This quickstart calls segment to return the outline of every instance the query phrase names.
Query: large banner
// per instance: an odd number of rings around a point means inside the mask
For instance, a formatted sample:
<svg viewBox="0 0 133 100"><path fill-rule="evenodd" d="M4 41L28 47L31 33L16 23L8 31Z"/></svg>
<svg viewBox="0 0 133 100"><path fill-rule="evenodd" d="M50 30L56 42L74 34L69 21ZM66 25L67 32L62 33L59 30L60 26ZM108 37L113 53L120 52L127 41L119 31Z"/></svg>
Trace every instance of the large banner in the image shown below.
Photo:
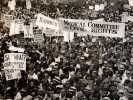
<svg viewBox="0 0 133 100"><path fill-rule="evenodd" d="M5 71L7 69L15 69L22 70L26 70L26 55L22 53L6 53L4 56L4 67Z"/></svg>
<svg viewBox="0 0 133 100"><path fill-rule="evenodd" d="M79 34L82 33L83 33L94 36L98 36L111 37L117 37L124 38L125 36L125 24L123 23L108 22L94 21L82 20L70 19L60 19L61 23L60 27L61 27L63 31L68 31L72 32L71 31Z"/></svg>
<svg viewBox="0 0 133 100"><path fill-rule="evenodd" d="M51 18L43 15L44 14L37 14L39 15L35 15L37 16L36 25L40 28L48 28L52 29L59 30L59 25L58 21Z"/></svg>
<svg viewBox="0 0 133 100"><path fill-rule="evenodd" d="M108 22L92 22L87 24L89 25L87 26L91 27L91 35L94 36L98 36L113 37L117 37L124 38L125 36L125 24L124 23L120 23Z"/></svg>
<svg viewBox="0 0 133 100"><path fill-rule="evenodd" d="M4 70L6 79L7 81L16 79L20 79L21 78L21 74L20 70L12 69L7 69L9 70Z"/></svg>
<svg viewBox="0 0 133 100"><path fill-rule="evenodd" d="M4 14L4 22L5 22L4 26L10 28L11 24L11 23L13 20L13 15L10 15Z"/></svg>

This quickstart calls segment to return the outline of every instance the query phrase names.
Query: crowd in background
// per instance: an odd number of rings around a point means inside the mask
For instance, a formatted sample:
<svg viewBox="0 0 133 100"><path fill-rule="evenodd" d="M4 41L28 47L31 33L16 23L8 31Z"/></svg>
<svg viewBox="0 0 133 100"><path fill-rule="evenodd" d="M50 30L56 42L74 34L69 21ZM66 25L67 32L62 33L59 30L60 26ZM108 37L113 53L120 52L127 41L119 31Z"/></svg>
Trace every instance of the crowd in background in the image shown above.
<svg viewBox="0 0 133 100"><path fill-rule="evenodd" d="M80 37L75 33L74 41L70 42L64 42L62 37L47 37L44 32L44 41L40 45L36 43L29 39L25 39L23 43L20 43L20 38L22 34L13 36L9 36L9 29L4 27L2 21L0 24L0 32L3 36L0 41L0 100L10 99L13 100L133 100L133 61L132 26L132 22L126 22L126 41L120 38L98 37L88 36ZM113 9L107 9L101 12L98 12L95 17L91 16L90 17L90 13L83 14L81 13L87 9L72 5L46 5L44 6L41 2L37 3L33 2L33 7L29 10L26 9L24 5L20 4L15 11L11 11L6 7L1 8L1 13L6 14L10 14L15 17L13 18L24 19L27 24L31 19L35 19L35 14L40 13L53 18L64 17L62 18L81 19L91 19L104 18L105 21L112 22L121 22L121 16L122 12L128 12L130 15L133 11L125 9L122 7L114 11ZM10 53L13 51L9 51L9 45L12 45L16 47L21 47L25 48L25 52L23 53L27 55L26 67L26 71L21 71L22 78L17 80L6 81L5 75L3 70L4 54L6 53Z"/></svg>

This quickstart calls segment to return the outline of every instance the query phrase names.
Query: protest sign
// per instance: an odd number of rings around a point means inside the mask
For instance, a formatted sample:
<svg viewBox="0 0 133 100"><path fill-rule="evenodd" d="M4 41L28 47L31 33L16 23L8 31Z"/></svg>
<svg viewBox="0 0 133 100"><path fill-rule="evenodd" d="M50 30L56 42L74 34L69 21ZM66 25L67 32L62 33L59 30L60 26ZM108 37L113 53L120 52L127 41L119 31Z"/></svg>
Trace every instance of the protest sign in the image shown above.
<svg viewBox="0 0 133 100"><path fill-rule="evenodd" d="M58 21L43 15L44 14L38 14L37 16L36 25L40 28L48 28L52 29L59 30L59 25Z"/></svg>
<svg viewBox="0 0 133 100"><path fill-rule="evenodd" d="M15 29L15 23L14 20L11 24L10 31L9 35L11 36L19 33L17 32L16 34Z"/></svg>
<svg viewBox="0 0 133 100"><path fill-rule="evenodd" d="M130 63L133 64L133 58L130 58Z"/></svg>
<svg viewBox="0 0 133 100"><path fill-rule="evenodd" d="M64 31L70 31L80 34L80 33L84 33L93 36L97 36L112 37L117 37L124 38L125 34L125 24L123 23L108 22L94 21L83 20L69 19L60 19L61 23L61 29Z"/></svg>
<svg viewBox="0 0 133 100"><path fill-rule="evenodd" d="M4 62L3 66L4 64L4 69L13 69L26 70L26 55L22 53L6 53L4 56Z"/></svg>
<svg viewBox="0 0 133 100"><path fill-rule="evenodd" d="M133 6L133 0L127 0L129 1L129 5L132 6Z"/></svg>
<svg viewBox="0 0 133 100"><path fill-rule="evenodd" d="M44 29L43 30L43 34L44 32L46 36L54 36L54 30L53 29L46 28Z"/></svg>
<svg viewBox="0 0 133 100"><path fill-rule="evenodd" d="M15 10L16 2L16 0L9 0L8 2L8 6L10 10Z"/></svg>
<svg viewBox="0 0 133 100"><path fill-rule="evenodd" d="M60 32L55 30L55 29L46 28L44 29L43 30L43 34L44 32L46 36L62 36L62 34L58 33Z"/></svg>
<svg viewBox="0 0 133 100"><path fill-rule="evenodd" d="M44 37L41 29L34 29L34 41L40 43L43 41L44 41Z"/></svg>
<svg viewBox="0 0 133 100"><path fill-rule="evenodd" d="M34 38L33 29L33 24L31 22L30 25L25 25L24 28L24 38Z"/></svg>
<svg viewBox="0 0 133 100"><path fill-rule="evenodd" d="M69 32L65 31L63 32L64 40L65 42L69 42L73 41L74 37L74 32Z"/></svg>
<svg viewBox="0 0 133 100"><path fill-rule="evenodd" d="M99 11L100 9L100 5L95 5L95 11Z"/></svg>
<svg viewBox="0 0 133 100"><path fill-rule="evenodd" d="M133 22L133 16L126 16L126 21L128 22L129 21Z"/></svg>
<svg viewBox="0 0 133 100"><path fill-rule="evenodd" d="M22 19L15 19L16 27L16 29L17 27L19 31L23 31L24 33L24 20Z"/></svg>
<svg viewBox="0 0 133 100"><path fill-rule="evenodd" d="M133 22L133 16L124 15L122 14L121 18L122 16L122 22L126 22L130 21Z"/></svg>
<svg viewBox="0 0 133 100"><path fill-rule="evenodd" d="M24 37L20 37L22 38L18 38L18 46L24 47L25 44L26 46L26 42Z"/></svg>
<svg viewBox="0 0 133 100"><path fill-rule="evenodd" d="M24 21L20 19L15 19L17 20L12 21L10 29L10 33L9 34L10 36L18 34L20 34L20 32L24 32L25 28L24 27Z"/></svg>
<svg viewBox="0 0 133 100"><path fill-rule="evenodd" d="M121 16L121 20L123 23L128 22L127 17L128 17L128 13L127 12L123 12Z"/></svg>
<svg viewBox="0 0 133 100"><path fill-rule="evenodd" d="M100 4L100 7L99 7L101 11L103 11L105 7L105 4Z"/></svg>
<svg viewBox="0 0 133 100"><path fill-rule="evenodd" d="M30 0L26 0L26 5L27 9L31 9L31 1Z"/></svg>
<svg viewBox="0 0 133 100"><path fill-rule="evenodd" d="M6 69L8 70L4 70L6 79L7 81L16 79L20 79L21 77L21 75L20 70L12 69Z"/></svg>
<svg viewBox="0 0 133 100"><path fill-rule="evenodd" d="M73 41L74 37L74 32L69 32L70 36L69 40L72 41Z"/></svg>
<svg viewBox="0 0 133 100"><path fill-rule="evenodd" d="M10 15L4 14L4 22L5 22L4 26L10 28L11 24L11 23L13 20L13 15Z"/></svg>
<svg viewBox="0 0 133 100"><path fill-rule="evenodd" d="M12 46L10 46L9 49L11 51L16 51L21 53L22 51L22 53L26 50L24 48L20 48Z"/></svg>
<svg viewBox="0 0 133 100"><path fill-rule="evenodd" d="M65 42L69 42L69 32L64 31L63 33L64 39Z"/></svg>
<svg viewBox="0 0 133 100"><path fill-rule="evenodd" d="M11 24L10 31L9 35L12 36L13 35L20 34L20 30L24 29L23 28L22 26L21 28L21 24L17 24L14 20Z"/></svg>

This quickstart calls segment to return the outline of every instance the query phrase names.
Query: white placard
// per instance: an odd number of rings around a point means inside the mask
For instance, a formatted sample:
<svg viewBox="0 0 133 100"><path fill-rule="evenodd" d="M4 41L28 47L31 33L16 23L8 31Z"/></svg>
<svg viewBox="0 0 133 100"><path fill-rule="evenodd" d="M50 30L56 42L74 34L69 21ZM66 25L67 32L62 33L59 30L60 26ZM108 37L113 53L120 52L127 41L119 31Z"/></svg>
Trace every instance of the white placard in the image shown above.
<svg viewBox="0 0 133 100"><path fill-rule="evenodd" d="M41 29L34 29L34 41L40 43L42 43L44 41L44 37Z"/></svg>
<svg viewBox="0 0 133 100"><path fill-rule="evenodd" d="M13 20L13 15L10 15L4 14L4 22L5 22L4 26L10 28L11 24L11 23Z"/></svg>
<svg viewBox="0 0 133 100"><path fill-rule="evenodd" d="M4 64L4 69L13 69L26 70L26 55L22 53L6 53L4 56L4 61L3 66Z"/></svg>
<svg viewBox="0 0 133 100"><path fill-rule="evenodd" d="M20 79L21 78L21 74L20 70L12 69L6 69L8 70L4 70L6 79L7 81L16 79Z"/></svg>

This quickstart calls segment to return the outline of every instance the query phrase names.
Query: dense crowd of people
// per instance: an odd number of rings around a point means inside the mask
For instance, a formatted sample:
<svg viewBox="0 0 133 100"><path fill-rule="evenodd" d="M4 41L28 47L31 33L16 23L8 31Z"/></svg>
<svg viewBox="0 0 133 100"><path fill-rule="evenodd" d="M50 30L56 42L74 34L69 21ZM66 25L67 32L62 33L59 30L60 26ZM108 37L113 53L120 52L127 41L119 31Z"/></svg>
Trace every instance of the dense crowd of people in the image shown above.
<svg viewBox="0 0 133 100"><path fill-rule="evenodd" d="M73 42L64 42L62 37L47 37L44 32L44 40L41 44L36 43L31 39L24 39L23 43L20 41L24 34L9 36L9 29L4 27L2 21L0 24L0 33L2 34L0 42L0 96L0 100L48 100L133 100L133 56L132 31L132 22L126 22L126 38L124 39L119 38L101 37L85 36L79 37L76 33ZM10 14L14 16L14 19L24 19L26 24L32 19L36 19L35 16L37 13L41 13L47 16L54 18L63 17L63 18L80 19L89 19L104 18L105 21L112 22L121 22L121 16L122 12L128 12L129 14L133 11L122 8L114 11L107 10L97 13L95 18L88 13L85 15L80 14L87 8L78 7L71 5L65 5L67 6L59 5L58 6L52 5L41 5L41 3L33 3L33 8L28 10L24 7L17 7L15 11L11 11L5 7L2 8L1 13L6 14ZM15 47L22 47L26 50L23 53L27 55L26 64L26 71L21 71L21 79L6 81L5 75L3 70L4 54L14 52L9 50L9 45L13 45Z"/></svg>

